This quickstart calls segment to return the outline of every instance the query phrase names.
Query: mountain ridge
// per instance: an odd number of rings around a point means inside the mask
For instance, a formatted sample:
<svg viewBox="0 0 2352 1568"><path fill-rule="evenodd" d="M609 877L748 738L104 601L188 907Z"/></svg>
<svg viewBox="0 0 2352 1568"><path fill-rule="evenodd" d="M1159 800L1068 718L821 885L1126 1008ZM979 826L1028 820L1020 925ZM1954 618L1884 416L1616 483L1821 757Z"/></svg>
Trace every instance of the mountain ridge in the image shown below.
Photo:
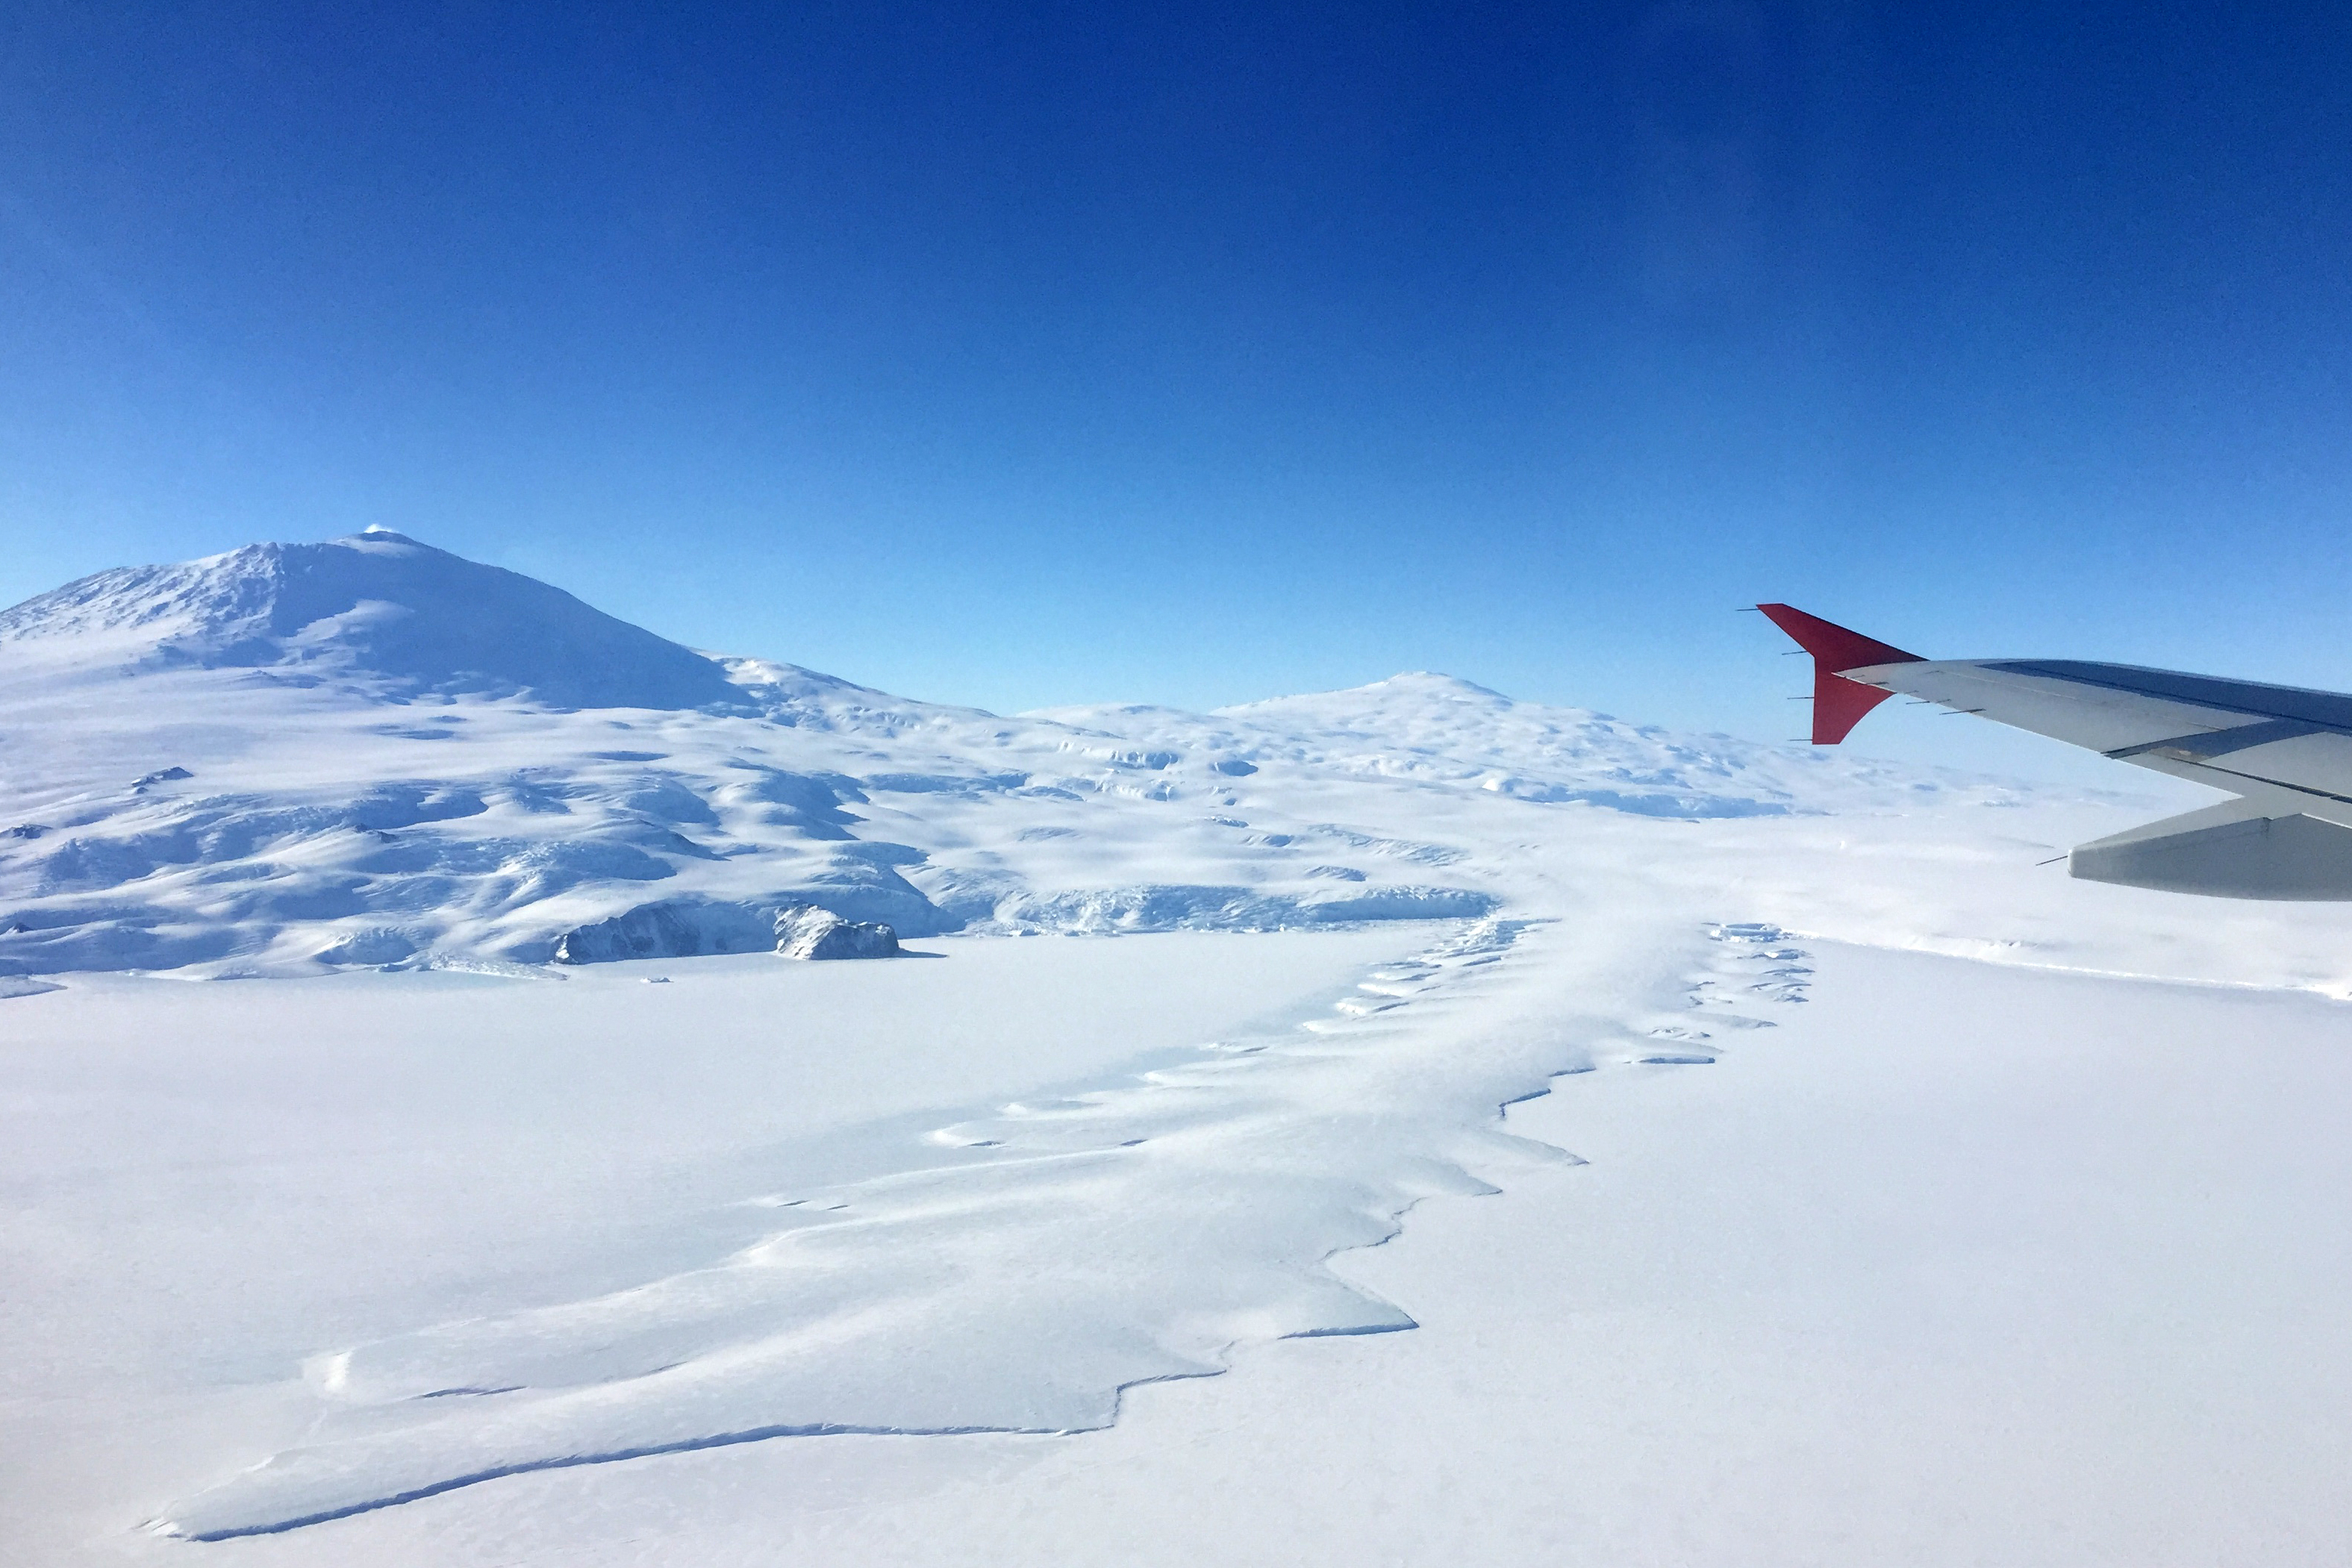
<svg viewBox="0 0 2352 1568"><path fill-rule="evenodd" d="M1480 915L1524 901L1514 869L1461 848L1508 833L1576 833L1580 811L1680 821L2014 800L2012 787L1522 703L1455 677L1412 672L1354 688L1198 713L1118 704L1008 716L899 697L788 664L699 653L607 616L553 587L382 533L310 546L255 546L194 562L99 574L0 613L0 975L142 967L217 975L313 973L344 965L543 964L559 952L721 951L792 904L917 935L951 930L1110 934L1182 927L1247 929ZM566 940L592 927L626 941Z"/></svg>

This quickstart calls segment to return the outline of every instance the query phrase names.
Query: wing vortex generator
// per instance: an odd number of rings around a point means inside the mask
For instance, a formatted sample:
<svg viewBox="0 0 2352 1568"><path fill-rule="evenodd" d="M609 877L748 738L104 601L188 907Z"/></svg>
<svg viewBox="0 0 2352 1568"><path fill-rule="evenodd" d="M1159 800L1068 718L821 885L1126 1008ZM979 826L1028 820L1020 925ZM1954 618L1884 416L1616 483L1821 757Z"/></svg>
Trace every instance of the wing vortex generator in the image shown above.
<svg viewBox="0 0 2352 1568"><path fill-rule="evenodd" d="M2264 900L2352 901L2352 695L2126 665L2060 660L1928 660L1779 602L1755 606L1814 658L1812 745L1838 745L1875 706L1897 693L2100 752L2105 757L2226 791L2236 799L2078 846L2068 855L2069 873L2076 878L2170 892Z"/></svg>

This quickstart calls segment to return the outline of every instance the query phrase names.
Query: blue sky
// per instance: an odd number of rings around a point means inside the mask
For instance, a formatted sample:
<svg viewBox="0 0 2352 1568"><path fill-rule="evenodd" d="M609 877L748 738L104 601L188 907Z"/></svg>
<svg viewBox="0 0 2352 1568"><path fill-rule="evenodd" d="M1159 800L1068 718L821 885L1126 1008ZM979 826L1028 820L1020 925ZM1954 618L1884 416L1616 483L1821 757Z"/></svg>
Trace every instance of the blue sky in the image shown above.
<svg viewBox="0 0 2352 1568"><path fill-rule="evenodd" d="M23 0L0 30L0 602L103 567L383 526L548 579L665 634L998 710L1108 698L1205 706L1436 667L1525 696L1771 738L1801 733L1799 662L1740 604L1781 598L1928 655L2083 655L2349 689L2352 490L2352 26L2341 8L1741 4L1590 5L52 5ZM1887 712L1862 733L1877 752L2034 766L2039 744Z"/></svg>

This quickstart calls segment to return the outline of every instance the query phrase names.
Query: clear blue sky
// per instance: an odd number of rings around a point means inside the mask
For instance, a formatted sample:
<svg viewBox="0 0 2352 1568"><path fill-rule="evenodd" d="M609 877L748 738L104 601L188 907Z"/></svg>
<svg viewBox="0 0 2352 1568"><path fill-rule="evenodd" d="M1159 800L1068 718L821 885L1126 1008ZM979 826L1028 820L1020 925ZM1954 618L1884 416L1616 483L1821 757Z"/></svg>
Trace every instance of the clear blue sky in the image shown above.
<svg viewBox="0 0 2352 1568"><path fill-rule="evenodd" d="M1210 705L1435 667L1527 696L1772 738L1800 733L1799 662L1740 604L1782 598L1929 655L2073 654L2351 689L2352 22L2345 7L1879 4L950 5L73 5L16 0L0 38L0 603L100 568L383 525L545 578L662 633L1001 710L1095 698ZM1873 718L1879 749L1958 757L1924 721Z"/></svg>

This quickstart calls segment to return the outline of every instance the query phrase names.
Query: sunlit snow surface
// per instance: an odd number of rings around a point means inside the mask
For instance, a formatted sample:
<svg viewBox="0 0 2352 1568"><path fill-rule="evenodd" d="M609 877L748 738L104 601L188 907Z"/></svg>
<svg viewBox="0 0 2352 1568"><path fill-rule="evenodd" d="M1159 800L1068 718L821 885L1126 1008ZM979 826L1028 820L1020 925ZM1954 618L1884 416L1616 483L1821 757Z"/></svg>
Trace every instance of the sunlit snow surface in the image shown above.
<svg viewBox="0 0 2352 1568"><path fill-rule="evenodd" d="M293 1341L267 1366L233 1343L201 1350L298 1400L302 1421L246 1427L119 1524L207 1541L280 1533L515 1476L793 1436L1084 1431L1108 1424L1136 1385L1213 1373L1251 1343L1410 1328L1411 1307L1344 1284L1326 1260L1390 1238L1412 1206L1575 1156L1502 1134L1498 1111L1566 1072L1709 1070L1806 1002L1815 938L2012 964L2347 994L2352 924L2334 911L2177 903L2068 880L2039 862L2161 807L1645 728L1425 674L1201 715L1127 706L1005 717L902 700L789 666L698 656L527 580L376 535L98 578L0 616L0 1009L56 1050L14 1060L18 1105L109 1106L168 1078L215 1119L269 1137L271 1076L208 1077L234 1032L221 1016L174 1043L175 982L90 975L141 968L187 978L341 976L267 986L266 1015L316 1030L282 1059L330 1075L368 1026L432 1030L435 1072L482 1075L485 1124L530 1128L561 1172L595 1163L591 1062L647 1103L702 1104L722 1132L646 1131L622 1163L677 1196L596 1228L587 1209L448 1191L446 1213L399 1220L419 1258L373 1257L386 1281L347 1337ZM1254 1026L1144 1050L1110 1039L1066 1061L1011 1047L936 1095L900 1081L880 1101L839 1063L762 1061L762 1030L803 1054L850 1039L873 1080L904 1079L971 1007L1041 1040L1106 998L1075 943L1026 993L994 991L971 938L1180 931L1351 944L1339 985L1316 980ZM62 1145L11 1175L28 1216L92 1193L82 1226L152 1201L174 1249L204 1225L202 1171L269 1156L208 1144L203 1115L165 1166ZM778 989L783 960L749 956L778 904L803 901L892 925L937 952ZM341 1105L331 1083L287 1094L285 1115L351 1117L357 1144L316 1155L334 1183L419 1179L404 1147L455 1101ZM99 1243L45 1217L19 1254L44 1333L94 1309L74 1292ZM1211 948L1171 946L1118 984L1178 1001L1265 991ZM174 1252L197 1329L228 1336L249 1312L196 1254ZM499 1281L493 1238L536 1221L561 1257ZM442 1252L462 1291L404 1293ZM255 1169L263 1224L297 1195ZM858 1019L922 1001L879 1038ZM111 1019L78 1056L58 1043Z"/></svg>
<svg viewBox="0 0 2352 1568"><path fill-rule="evenodd" d="M706 1267L582 1301L440 1325L315 1357L305 1373L331 1414L310 1443L173 1511L164 1526L201 1539L282 1528L504 1474L782 1435L1079 1430L1108 1425L1127 1385L1216 1371L1235 1342L1412 1327L1402 1311L1347 1288L1319 1266L1332 1250L1381 1242L1420 1197L1481 1189L1461 1168L1464 1159L1559 1160L1560 1154L1475 1125L1517 1083L1556 1065L1559 1042L1537 1037L1459 1071L1479 1005L1520 933L1484 921L1384 967L1338 1011L1273 1036L1223 1040L1118 1085L1036 1103L1011 1103L906 1141L907 1167L837 1186L747 1196L740 1212L744 1248Z"/></svg>
<svg viewBox="0 0 2352 1568"><path fill-rule="evenodd" d="M206 973L305 973L325 966L549 960L572 931L575 956L748 949L777 905L807 901L916 936L950 930L1261 929L1490 913L1499 905L1494 869L1465 844L1434 842L1420 827L1432 798L1465 794L1696 820L2021 797L2003 785L1632 726L1596 714L1522 705L1458 679L1423 674L1206 715L1118 706L1007 718L894 697L783 664L702 658L535 583L388 535L329 545L257 547L205 562L107 574L0 614L0 974L202 966Z"/></svg>

